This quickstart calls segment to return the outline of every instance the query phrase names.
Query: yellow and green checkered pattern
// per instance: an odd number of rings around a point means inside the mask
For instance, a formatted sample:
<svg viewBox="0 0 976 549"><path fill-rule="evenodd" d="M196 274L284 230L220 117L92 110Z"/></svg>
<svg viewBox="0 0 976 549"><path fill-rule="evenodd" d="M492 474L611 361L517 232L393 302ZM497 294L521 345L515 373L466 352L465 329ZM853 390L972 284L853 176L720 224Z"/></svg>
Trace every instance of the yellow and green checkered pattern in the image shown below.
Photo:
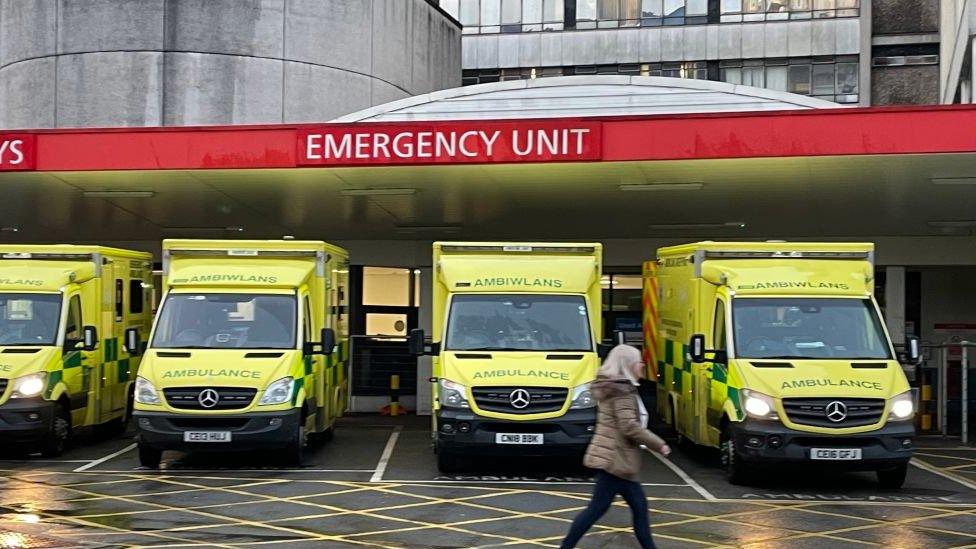
<svg viewBox="0 0 976 549"><path fill-rule="evenodd" d="M138 357L127 356L120 358L121 343L120 338L108 338L100 341L98 348L99 362L102 366L102 375L101 386L105 387L119 383L126 383L135 379L136 372L138 365ZM65 371L82 367L82 356L81 351L73 351L64 355L60 368L49 372L45 398L50 398L55 387L64 379ZM90 381L84 377L91 374L87 371L83 371L82 375L85 380L82 384L82 390L88 390Z"/></svg>
<svg viewBox="0 0 976 549"><path fill-rule="evenodd" d="M693 384L694 380L687 345L670 339L664 339L662 353L663 360L659 361L658 366L665 387L672 389L684 397L693 395ZM738 416L732 419L737 421L742 418L742 413L739 394L742 385L734 379L730 380L726 369L717 366L712 369L712 374L709 395L709 408L718 413L716 417L720 417L726 399L731 401Z"/></svg>

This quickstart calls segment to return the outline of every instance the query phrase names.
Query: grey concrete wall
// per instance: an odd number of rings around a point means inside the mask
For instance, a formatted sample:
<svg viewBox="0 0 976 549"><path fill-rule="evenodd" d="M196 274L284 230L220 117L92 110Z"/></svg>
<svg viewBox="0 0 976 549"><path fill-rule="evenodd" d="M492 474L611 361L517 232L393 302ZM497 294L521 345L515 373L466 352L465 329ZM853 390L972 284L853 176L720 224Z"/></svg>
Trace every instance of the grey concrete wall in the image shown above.
<svg viewBox="0 0 976 549"><path fill-rule="evenodd" d="M461 85L461 28L424 0L0 0L0 128L22 128L272 123L324 121L385 102Z"/></svg>
<svg viewBox="0 0 976 549"><path fill-rule="evenodd" d="M920 66L886 67L875 67L872 72L871 92L873 105L939 104L939 65L922 65Z"/></svg>
<svg viewBox="0 0 976 549"><path fill-rule="evenodd" d="M823 55L859 54L861 26L858 17L805 21L783 21L630 29L589 30L543 33L468 35L464 36L463 69L566 66L577 65L762 58L769 57L799 57Z"/></svg>
<svg viewBox="0 0 976 549"><path fill-rule="evenodd" d="M872 13L873 33L877 35L938 32L940 20L940 0L884 0L872 2Z"/></svg>

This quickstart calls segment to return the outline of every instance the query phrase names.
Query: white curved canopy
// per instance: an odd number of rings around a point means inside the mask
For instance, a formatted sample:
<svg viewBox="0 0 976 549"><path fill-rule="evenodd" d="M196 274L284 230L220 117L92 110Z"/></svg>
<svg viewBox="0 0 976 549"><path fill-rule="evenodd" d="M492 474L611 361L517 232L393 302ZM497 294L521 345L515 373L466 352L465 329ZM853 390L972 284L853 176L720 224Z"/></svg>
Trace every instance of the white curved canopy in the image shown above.
<svg viewBox="0 0 976 549"><path fill-rule="evenodd" d="M836 103L795 94L759 88L712 81L662 77L604 75L600 76L570 76L511 81L461 87L416 96L380 105L338 118L333 122L382 122L540 118L671 114L829 108L839 108Z"/></svg>

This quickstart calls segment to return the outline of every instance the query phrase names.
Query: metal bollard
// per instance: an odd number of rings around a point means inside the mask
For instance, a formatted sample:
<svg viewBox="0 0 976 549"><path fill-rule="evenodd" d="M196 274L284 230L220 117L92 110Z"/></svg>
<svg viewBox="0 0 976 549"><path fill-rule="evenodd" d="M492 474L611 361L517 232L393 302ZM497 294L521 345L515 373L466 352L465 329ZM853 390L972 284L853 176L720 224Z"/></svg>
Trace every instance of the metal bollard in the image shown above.
<svg viewBox="0 0 976 549"><path fill-rule="evenodd" d="M380 412L383 415L387 415L393 417L400 415L405 415L409 412L400 405L399 399L400 391L400 375L392 375L390 379L390 403L382 408Z"/></svg>

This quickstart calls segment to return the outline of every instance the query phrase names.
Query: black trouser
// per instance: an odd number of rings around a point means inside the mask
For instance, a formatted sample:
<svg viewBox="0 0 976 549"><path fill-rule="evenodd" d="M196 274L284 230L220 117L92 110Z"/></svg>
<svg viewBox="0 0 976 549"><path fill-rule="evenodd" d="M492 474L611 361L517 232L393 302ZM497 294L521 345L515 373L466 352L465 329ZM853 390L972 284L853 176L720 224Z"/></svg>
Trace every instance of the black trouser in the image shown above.
<svg viewBox="0 0 976 549"><path fill-rule="evenodd" d="M655 547L651 535L646 497L641 486L638 482L623 479L602 471L597 471L593 495L588 506L575 518L566 537L561 544L561 549L573 549L583 536L610 507L616 495L620 494L631 509L635 534L643 549L651 549Z"/></svg>

